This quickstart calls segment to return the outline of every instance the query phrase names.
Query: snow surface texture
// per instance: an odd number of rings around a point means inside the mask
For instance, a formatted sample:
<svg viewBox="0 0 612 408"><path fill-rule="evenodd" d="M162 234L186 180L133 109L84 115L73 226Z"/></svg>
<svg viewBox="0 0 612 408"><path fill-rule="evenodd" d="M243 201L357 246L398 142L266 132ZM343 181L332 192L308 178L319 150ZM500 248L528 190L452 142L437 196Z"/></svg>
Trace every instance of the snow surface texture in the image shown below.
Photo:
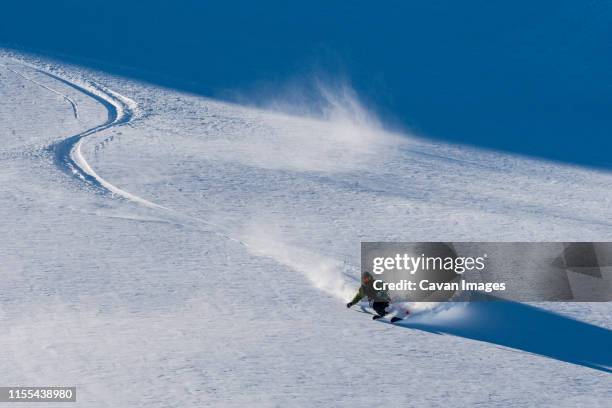
<svg viewBox="0 0 612 408"><path fill-rule="evenodd" d="M347 89L323 93L328 110L316 118L233 105L27 55L0 53L0 203L0 275L0 367L3 385L76 385L79 407L174 406L450 406L607 406L612 399L611 304L467 305L428 305L398 326L371 321L367 315L347 311L343 304L355 291L360 240L500 241L505 240L612 240L612 174L429 141L384 130Z"/></svg>

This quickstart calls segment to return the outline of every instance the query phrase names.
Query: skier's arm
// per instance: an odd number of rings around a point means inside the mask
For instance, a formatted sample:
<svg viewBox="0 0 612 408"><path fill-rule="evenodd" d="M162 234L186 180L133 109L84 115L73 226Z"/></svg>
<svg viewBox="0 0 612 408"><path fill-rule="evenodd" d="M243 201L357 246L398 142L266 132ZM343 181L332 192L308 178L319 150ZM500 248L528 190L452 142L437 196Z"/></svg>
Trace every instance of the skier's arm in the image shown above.
<svg viewBox="0 0 612 408"><path fill-rule="evenodd" d="M359 289L359 290L352 300L347 304L347 307L350 307L354 305L360 301L365 295L364 289L362 285Z"/></svg>

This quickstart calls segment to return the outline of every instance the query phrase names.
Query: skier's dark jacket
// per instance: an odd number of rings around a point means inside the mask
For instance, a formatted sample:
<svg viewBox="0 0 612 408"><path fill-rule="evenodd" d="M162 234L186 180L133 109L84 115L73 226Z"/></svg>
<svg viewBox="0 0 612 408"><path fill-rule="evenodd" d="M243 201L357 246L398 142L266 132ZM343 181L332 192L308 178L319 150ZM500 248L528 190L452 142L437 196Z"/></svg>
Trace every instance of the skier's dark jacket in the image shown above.
<svg viewBox="0 0 612 408"><path fill-rule="evenodd" d="M354 305L359 302L362 298L367 297L369 301L376 302L389 302L390 300L389 296L387 292L383 290L376 290L374 287L374 283L375 279L371 274L366 272L365 275L369 276L369 280L367 284L362 284L359 289L358 292L351 301L348 305Z"/></svg>

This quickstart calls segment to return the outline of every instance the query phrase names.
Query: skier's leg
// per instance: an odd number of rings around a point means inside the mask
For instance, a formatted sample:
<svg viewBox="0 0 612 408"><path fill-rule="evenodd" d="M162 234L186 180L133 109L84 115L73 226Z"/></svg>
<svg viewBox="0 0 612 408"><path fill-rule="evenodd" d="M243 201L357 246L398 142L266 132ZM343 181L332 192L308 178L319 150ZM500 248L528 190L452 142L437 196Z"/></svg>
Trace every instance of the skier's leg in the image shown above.
<svg viewBox="0 0 612 408"><path fill-rule="evenodd" d="M372 308L376 311L376 313L381 317L385 316L387 313L385 309L389 306L389 302L373 302Z"/></svg>

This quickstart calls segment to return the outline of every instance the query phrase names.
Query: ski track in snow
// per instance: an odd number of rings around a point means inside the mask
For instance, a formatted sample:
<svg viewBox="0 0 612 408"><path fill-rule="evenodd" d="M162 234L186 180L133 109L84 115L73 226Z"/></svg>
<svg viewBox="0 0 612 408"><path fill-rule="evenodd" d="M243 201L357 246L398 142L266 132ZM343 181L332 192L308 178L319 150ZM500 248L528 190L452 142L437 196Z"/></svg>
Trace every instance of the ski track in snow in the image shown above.
<svg viewBox="0 0 612 408"><path fill-rule="evenodd" d="M108 129L129 124L134 119L137 103L129 98L116 92L91 81L87 85L81 85L50 72L25 62L17 61L22 65L32 69L80 92L100 103L107 111L108 117L105 122L52 144L48 149L53 153L55 163L62 171L83 181L93 187L112 196L118 196L127 200L155 210L162 210L169 216L167 222L193 226L202 231L214 234L237 243L245 247L250 247L246 242L222 232L223 227L190 215L183 214L169 208L145 199L137 195L124 190L101 177L89 164L82 153L81 148L83 141L87 137ZM12 72L33 83L61 96L71 104L75 116L78 120L78 106L75 101L65 94L39 82L20 72L3 65ZM212 227L218 229L203 228L201 226Z"/></svg>
<svg viewBox="0 0 612 408"><path fill-rule="evenodd" d="M48 148L54 155L54 160L58 167L67 173L77 177L95 188L140 204L150 208L168 210L167 208L152 202L119 188L98 175L86 160L81 151L82 142L84 138L110 128L128 124L134 117L133 107L138 106L134 101L116 92L105 88L98 84L91 82L88 87L80 85L30 64L19 61L19 64L23 65L64 84L90 97L106 108L108 115L107 120L101 124L69 137L53 144ZM79 119L78 106L74 100L65 94L5 65L1 65L6 69L39 86L64 98L71 105L75 119Z"/></svg>
<svg viewBox="0 0 612 408"><path fill-rule="evenodd" d="M168 210L167 208L152 202L119 188L98 175L86 160L81 151L82 142L86 137L110 128L128 124L134 116L133 110L129 107L137 105L128 98L115 92L105 89L99 85L92 83L90 89L67 80L49 72L35 68L39 72L65 84L97 101L107 109L108 117L104 123L53 144L50 148L54 153L56 164L63 170L78 177L93 186L110 193L151 208Z"/></svg>

